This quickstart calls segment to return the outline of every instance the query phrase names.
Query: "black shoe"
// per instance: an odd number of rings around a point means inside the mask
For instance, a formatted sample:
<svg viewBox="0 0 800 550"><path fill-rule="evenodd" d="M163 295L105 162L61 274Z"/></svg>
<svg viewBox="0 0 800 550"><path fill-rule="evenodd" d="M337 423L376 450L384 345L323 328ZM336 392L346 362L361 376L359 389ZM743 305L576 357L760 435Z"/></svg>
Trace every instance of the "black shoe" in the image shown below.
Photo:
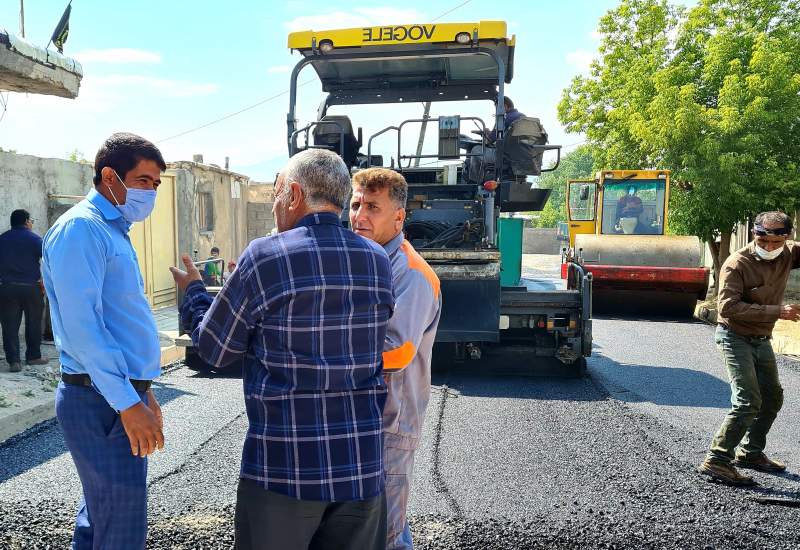
<svg viewBox="0 0 800 550"><path fill-rule="evenodd" d="M21 372L22 368L21 363L19 362L13 362L9 363L9 371L13 373Z"/></svg>

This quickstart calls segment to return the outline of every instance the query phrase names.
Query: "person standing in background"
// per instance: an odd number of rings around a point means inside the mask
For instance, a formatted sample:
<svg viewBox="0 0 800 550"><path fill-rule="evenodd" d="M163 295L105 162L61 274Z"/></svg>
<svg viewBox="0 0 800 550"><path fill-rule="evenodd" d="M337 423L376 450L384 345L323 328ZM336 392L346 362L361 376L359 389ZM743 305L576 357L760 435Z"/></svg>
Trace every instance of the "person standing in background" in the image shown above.
<svg viewBox="0 0 800 550"><path fill-rule="evenodd" d="M44 306L40 267L40 261L42 254L42 240L32 229L34 221L26 210L19 209L12 212L10 218L11 229L0 235L0 323L2 327L4 353L11 372L21 372L21 364L19 331L23 315L25 320L26 365L45 365L49 361L41 356L42 320Z"/></svg>
<svg viewBox="0 0 800 550"><path fill-rule="evenodd" d="M215 246L210 249L210 255L208 263L205 264L203 272L203 280L206 285L211 286L221 286L222 282L222 271L219 261L220 249Z"/></svg>

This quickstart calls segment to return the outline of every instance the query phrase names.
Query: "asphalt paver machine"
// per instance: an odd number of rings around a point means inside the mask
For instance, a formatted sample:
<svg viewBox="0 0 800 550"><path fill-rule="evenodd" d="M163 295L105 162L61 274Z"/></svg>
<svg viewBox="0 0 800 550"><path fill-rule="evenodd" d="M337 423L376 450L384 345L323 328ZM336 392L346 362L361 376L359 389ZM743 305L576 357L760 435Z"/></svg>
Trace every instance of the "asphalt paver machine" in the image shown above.
<svg viewBox="0 0 800 550"><path fill-rule="evenodd" d="M408 240L435 270L441 281L443 305L435 353L438 358L477 359L490 347L515 346L529 349L533 356L557 358L565 372L582 373L591 350L591 276L576 262L568 263L568 285L555 276L553 281L533 281L521 276L523 219L508 216L515 212L542 210L550 191L533 188L527 178L541 173L544 152L560 158L560 145L547 145L547 136L538 119L522 117L507 127L503 108L504 86L513 79L515 36L508 37L505 22L483 21L475 23L421 24L294 32L288 36L288 47L303 56L291 72L287 129L289 155L314 146L338 152L352 172L374 166L387 166L400 172L410 185L405 233ZM391 106L402 103L482 101L494 103L493 138L482 118L464 113L393 121L390 125L367 136L352 124L362 105L387 104L387 117L391 120ZM301 126L296 113L299 74L310 65L320 79L324 95L314 121ZM403 149L403 137L416 134L424 123L438 128L438 150L431 154ZM374 153L379 143L391 150L390 160ZM463 129L481 129L481 138L468 138ZM443 167L438 161L452 161Z"/></svg>

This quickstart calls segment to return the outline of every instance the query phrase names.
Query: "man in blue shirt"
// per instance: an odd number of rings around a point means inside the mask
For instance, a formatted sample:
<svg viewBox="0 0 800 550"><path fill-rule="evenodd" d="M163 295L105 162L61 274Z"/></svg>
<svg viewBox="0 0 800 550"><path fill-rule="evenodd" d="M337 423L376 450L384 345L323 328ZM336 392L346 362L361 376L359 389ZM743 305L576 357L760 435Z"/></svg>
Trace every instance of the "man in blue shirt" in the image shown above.
<svg viewBox="0 0 800 550"><path fill-rule="evenodd" d="M386 395L381 360L387 324L394 306L391 263L382 247L342 227L339 217L350 192L350 175L342 159L330 150L310 149L293 156L276 181L274 213L279 234L252 241L213 304L190 257L183 258L187 273L173 268L174 280L186 291L180 314L191 321L192 339L202 359L217 368L232 364L243 365L245 401L249 426L243 450L235 518L236 550L325 548L371 550L385 550L386 536L382 432L382 411Z"/></svg>
<svg viewBox="0 0 800 550"><path fill-rule="evenodd" d="M42 239L32 231L33 221L27 211L20 209L12 211L10 218L11 229L0 235L0 323L2 327L4 352L11 372L21 372L19 337L19 331L23 313L25 318L26 365L42 365L48 362L41 354L42 318L44 305L41 286L40 263L42 244Z"/></svg>
<svg viewBox="0 0 800 550"><path fill-rule="evenodd" d="M60 217L44 237L42 274L50 305L54 336L60 352L62 379L56 394L56 414L83 486L72 544L73 550L93 549L140 550L145 548L147 517L146 488L147 456L164 445L160 408L150 388L151 381L160 374L160 347L155 321L147 301L137 259L128 234L132 223L144 220L153 209L161 172L166 168L162 155L152 143L134 134L113 134L98 151L95 161L94 187L83 200Z"/></svg>
<svg viewBox="0 0 800 550"><path fill-rule="evenodd" d="M526 116L516 109L512 100L508 96L504 96L504 105L505 119L504 126L506 133L513 123L520 118ZM475 133L485 135L487 140L491 143L497 140L496 129L494 129L485 133L482 131L472 131Z"/></svg>
<svg viewBox="0 0 800 550"><path fill-rule="evenodd" d="M477 144L470 148L470 155L464 162L464 174L466 181L481 184L488 178L494 177L493 170L489 168L496 164L496 148L497 132L496 128L490 131L485 128L478 130L473 130L472 133L480 135L486 140L486 144ZM508 96L504 96L503 102L505 115L504 128L504 135L507 137L513 123L526 115L516 109L513 102Z"/></svg>

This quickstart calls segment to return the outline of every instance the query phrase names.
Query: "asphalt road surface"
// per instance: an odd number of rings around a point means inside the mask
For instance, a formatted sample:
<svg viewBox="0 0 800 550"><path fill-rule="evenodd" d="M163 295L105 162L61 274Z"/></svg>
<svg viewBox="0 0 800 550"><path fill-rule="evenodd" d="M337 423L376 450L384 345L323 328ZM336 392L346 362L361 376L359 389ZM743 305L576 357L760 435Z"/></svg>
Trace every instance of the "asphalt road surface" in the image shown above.
<svg viewBox="0 0 800 550"><path fill-rule="evenodd" d="M508 353L434 374L434 391L427 414L423 444L418 452L410 511L417 549L464 548L496 549L541 548L800 548L800 508L760 503L758 499L800 499L800 369L797 363L782 358L780 367L787 400L770 435L768 453L789 463L789 472L780 476L755 473L760 487L742 490L708 482L693 471L727 409L729 394L722 363L712 343L712 327L698 323L606 318L595 320L595 349L585 380L555 377L554 367ZM156 389L165 415L167 448L150 460L150 548L232 548L232 515L241 446L246 427L240 381L237 377L207 377L178 366L161 377ZM67 548L80 487L57 425L51 423L27 432L0 447L0 548Z"/></svg>

